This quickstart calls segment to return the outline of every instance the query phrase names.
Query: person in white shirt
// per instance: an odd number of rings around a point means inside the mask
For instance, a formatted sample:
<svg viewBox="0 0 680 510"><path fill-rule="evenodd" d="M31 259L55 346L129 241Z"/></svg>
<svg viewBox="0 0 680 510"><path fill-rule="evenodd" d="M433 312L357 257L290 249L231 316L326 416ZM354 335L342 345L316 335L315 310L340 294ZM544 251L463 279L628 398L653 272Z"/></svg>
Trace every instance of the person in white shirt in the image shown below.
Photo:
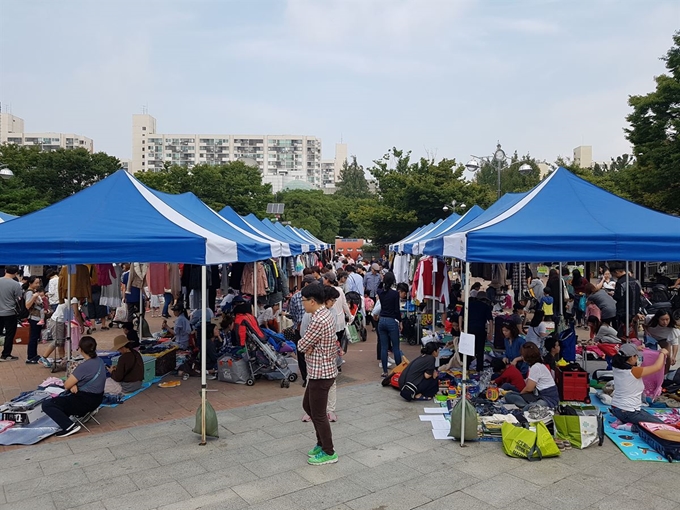
<svg viewBox="0 0 680 510"><path fill-rule="evenodd" d="M50 271L48 275L48 287L46 292L48 299L51 311L54 312L59 304L59 277L58 273L54 271Z"/></svg>

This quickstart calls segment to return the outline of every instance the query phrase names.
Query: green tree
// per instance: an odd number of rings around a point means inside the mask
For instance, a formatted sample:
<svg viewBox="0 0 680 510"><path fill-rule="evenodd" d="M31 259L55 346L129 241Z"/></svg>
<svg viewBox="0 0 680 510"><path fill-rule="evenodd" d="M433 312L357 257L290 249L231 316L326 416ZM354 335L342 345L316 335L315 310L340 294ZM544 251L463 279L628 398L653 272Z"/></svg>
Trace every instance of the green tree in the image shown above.
<svg viewBox="0 0 680 510"><path fill-rule="evenodd" d="M411 161L410 153L393 148L381 160L376 160L370 171L376 181L377 189L377 197L369 204L358 207L349 217L356 223L363 225L369 232L374 243L379 245L397 241L418 227L439 219L446 214L442 209L454 200L459 204L465 203L469 207L476 203L486 208L495 198L486 188L475 183L468 183L461 179L464 167L456 164L455 160L444 159L436 163L432 160L422 158L415 162Z"/></svg>
<svg viewBox="0 0 680 510"><path fill-rule="evenodd" d="M631 95L628 102L633 110L627 117L630 127L625 130L627 138L633 146L633 153L637 161L637 168L631 173L627 183L628 190L633 199L653 208L669 213L680 214L680 30L673 35L673 45L662 59L668 72L655 77L656 90L645 95Z"/></svg>
<svg viewBox="0 0 680 510"><path fill-rule="evenodd" d="M266 204L272 200L271 185L262 183L262 177L258 168L248 166L240 161L236 161L220 165L196 165L190 171L185 167L174 165L160 172L145 172L136 174L137 178L153 189L174 194L192 192L208 205L218 211L228 205L238 213L244 215L252 213L262 217L266 210Z"/></svg>
<svg viewBox="0 0 680 510"><path fill-rule="evenodd" d="M349 198L367 198L370 194L368 183L366 179L363 166L357 164L356 156L352 156L352 163L343 162L343 167L340 174L340 180L337 184L337 188L336 195Z"/></svg>
<svg viewBox="0 0 680 510"><path fill-rule="evenodd" d="M120 169L120 163L118 159L101 152L93 154L84 149L59 149L49 152L41 152L39 147L30 146L26 147L10 144L0 145L0 162L8 166L15 174L14 178L5 182L0 188L0 202L6 213L25 214L40 209L72 195L93 184Z"/></svg>
<svg viewBox="0 0 680 510"><path fill-rule="evenodd" d="M501 194L521 192L527 191L537 185L540 181L540 171L536 160L528 154L520 158L515 150L509 160L502 162L501 169ZM476 182L481 185L497 193L498 187L498 168L494 162L484 162L481 167L476 176ZM532 171L527 174L520 173L519 168L524 164L528 164L532 167Z"/></svg>
<svg viewBox="0 0 680 510"><path fill-rule="evenodd" d="M324 195L321 190L287 190L281 192L277 195L280 201L285 204L284 219L296 227L306 229L320 240L331 243L339 231L341 212L338 202L328 195Z"/></svg>

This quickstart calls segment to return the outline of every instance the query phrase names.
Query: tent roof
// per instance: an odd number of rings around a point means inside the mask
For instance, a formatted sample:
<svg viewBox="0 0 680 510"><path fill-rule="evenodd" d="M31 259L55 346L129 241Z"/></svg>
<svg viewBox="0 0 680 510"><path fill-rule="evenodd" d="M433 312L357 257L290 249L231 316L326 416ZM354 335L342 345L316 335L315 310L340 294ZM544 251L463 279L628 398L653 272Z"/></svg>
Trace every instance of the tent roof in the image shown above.
<svg viewBox="0 0 680 510"><path fill-rule="evenodd" d="M157 195L124 170L120 170L105 179L49 207L0 225L0 262L35 264L103 263L121 261L158 262L181 262L197 264L213 264L238 260L239 254L238 242L215 233L175 210ZM40 237L33 242L26 242L26 232L40 232Z"/></svg>
<svg viewBox="0 0 680 510"><path fill-rule="evenodd" d="M290 255L297 255L309 249L304 250L298 239L290 239L286 236L281 236L279 232L274 232L268 228L255 216L251 214L246 217L241 216L230 207L228 205L219 212L219 215L229 222L258 236L269 240L273 242L278 242L285 243L290 251Z"/></svg>
<svg viewBox="0 0 680 510"><path fill-rule="evenodd" d="M210 208L191 192L178 195L168 194L154 191L155 194L184 216L201 225L213 232L238 243L238 260L244 262L261 260L272 257L290 256L290 250L288 245L278 240L273 241L254 233L250 230L237 225L229 221Z"/></svg>
<svg viewBox="0 0 680 510"><path fill-rule="evenodd" d="M399 241L388 246L389 251L398 252L403 251L404 244L410 242L414 239L419 236L424 235L431 231L439 225L445 220L439 218L436 222L432 222L426 225L417 228L409 234Z"/></svg>
<svg viewBox="0 0 680 510"><path fill-rule="evenodd" d="M480 216L485 210L474 204L463 216L459 216L457 220L453 221L445 221L443 222L421 238L404 244L404 252L416 255L422 255L425 248L428 243L449 233L460 229Z"/></svg>
<svg viewBox="0 0 680 510"><path fill-rule="evenodd" d="M299 233L304 237L310 239L314 243L321 249L326 249L332 246L324 242L319 239L306 229L299 228L288 225L285 227L288 228Z"/></svg>
<svg viewBox="0 0 680 510"><path fill-rule="evenodd" d="M559 168L515 203L480 223L483 214L460 231L445 237L443 254L472 262L536 262L566 260L616 260L645 261L677 259L680 252L680 218L653 211L612 194L580 178L564 168Z"/></svg>
<svg viewBox="0 0 680 510"><path fill-rule="evenodd" d="M3 222L9 221L13 219L17 218L17 216L1 212L0 213L0 223L5 223Z"/></svg>

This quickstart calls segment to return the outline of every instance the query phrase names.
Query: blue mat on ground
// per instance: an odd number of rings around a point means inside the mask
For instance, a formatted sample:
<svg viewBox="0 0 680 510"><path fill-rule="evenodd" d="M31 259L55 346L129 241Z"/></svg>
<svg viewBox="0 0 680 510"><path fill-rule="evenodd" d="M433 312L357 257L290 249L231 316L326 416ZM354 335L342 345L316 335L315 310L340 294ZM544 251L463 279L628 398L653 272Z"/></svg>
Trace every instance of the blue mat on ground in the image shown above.
<svg viewBox="0 0 680 510"><path fill-rule="evenodd" d="M4 446L15 445L30 445L35 444L48 437L49 437L61 429L52 419L47 416L43 416L35 422L26 425L11 427L0 434L0 445Z"/></svg>
<svg viewBox="0 0 680 510"><path fill-rule="evenodd" d="M597 395L591 393L592 404L598 407L604 413L604 430L605 434L620 450L629 460L634 461L663 462L668 462L667 459L658 453L635 433L630 431L620 430L613 428L611 424L615 422L616 418L609 412L609 406L601 402ZM654 408L645 409L652 414L662 414L670 411L670 409Z"/></svg>
<svg viewBox="0 0 680 510"><path fill-rule="evenodd" d="M102 404L101 408L102 407L108 407L112 408L116 407L122 403L138 394L161 381L164 376L158 376L149 382L143 383L142 387L134 392L130 393L124 395L120 403L108 404Z"/></svg>

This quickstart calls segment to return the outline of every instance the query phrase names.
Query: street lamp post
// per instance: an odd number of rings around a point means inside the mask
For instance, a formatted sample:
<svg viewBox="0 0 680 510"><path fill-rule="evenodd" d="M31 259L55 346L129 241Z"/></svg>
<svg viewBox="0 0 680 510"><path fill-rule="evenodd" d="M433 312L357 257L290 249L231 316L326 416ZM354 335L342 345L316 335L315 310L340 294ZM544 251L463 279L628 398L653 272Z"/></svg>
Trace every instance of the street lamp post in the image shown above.
<svg viewBox="0 0 680 510"><path fill-rule="evenodd" d="M475 173L481 169L480 162L495 166L497 171L497 197L501 198L501 172L503 165L507 158L506 154L502 148L500 143L498 143L493 156L481 157L472 155L472 159L465 166L468 171ZM527 163L523 163L518 170L522 175L527 175L533 171L533 168Z"/></svg>
<svg viewBox="0 0 680 510"><path fill-rule="evenodd" d="M0 177L2 180L6 180L10 179L14 177L14 174L12 170L5 164L0 164Z"/></svg>
<svg viewBox="0 0 680 510"><path fill-rule="evenodd" d="M502 165L506 159L506 153L502 150L500 142L497 145L496 151L494 152L493 159L496 163L497 169L497 196L500 200L501 194L501 171Z"/></svg>

